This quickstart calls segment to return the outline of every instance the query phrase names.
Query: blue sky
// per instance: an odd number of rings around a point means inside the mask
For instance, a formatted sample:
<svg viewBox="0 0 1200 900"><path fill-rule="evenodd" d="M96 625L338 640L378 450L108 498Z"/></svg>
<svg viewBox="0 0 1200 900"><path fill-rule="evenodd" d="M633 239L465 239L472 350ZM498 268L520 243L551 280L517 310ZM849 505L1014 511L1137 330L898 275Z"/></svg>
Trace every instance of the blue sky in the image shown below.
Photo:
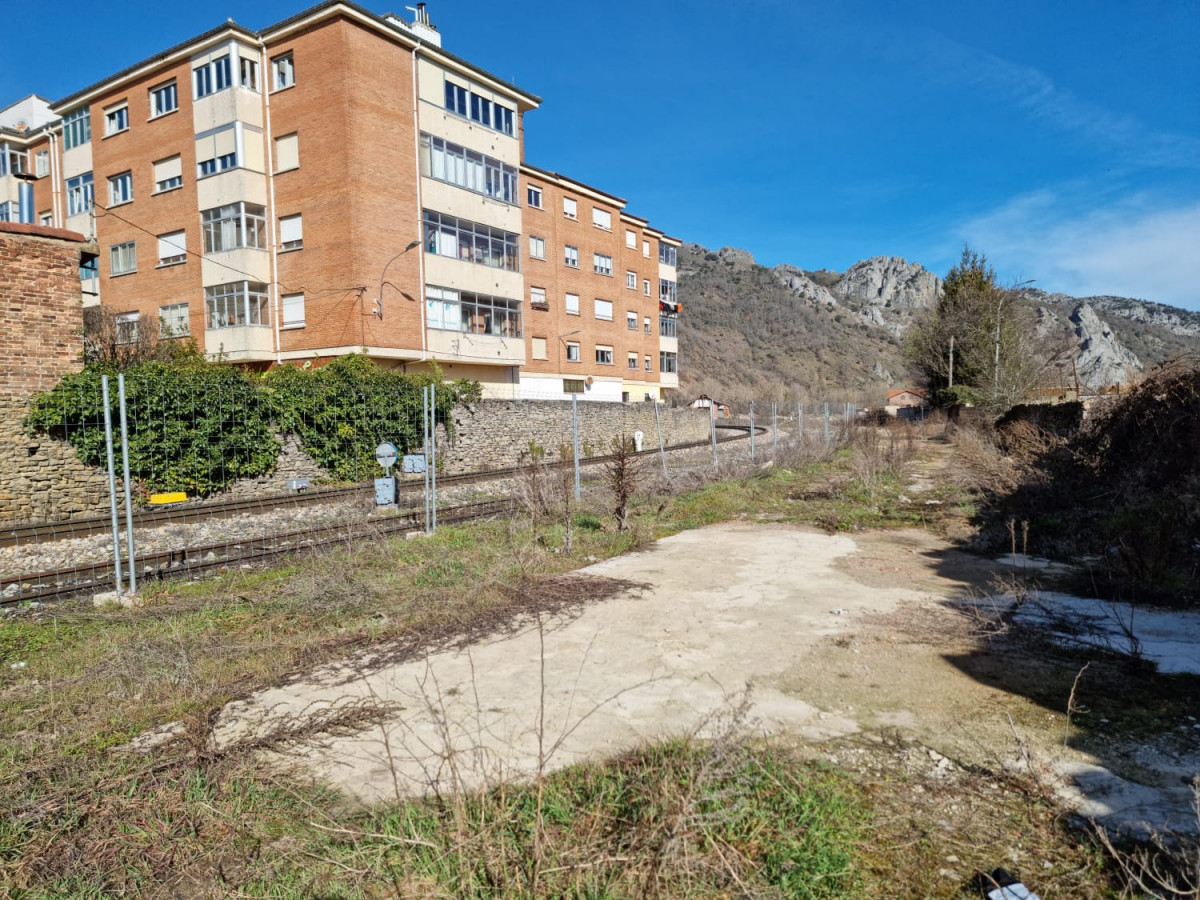
<svg viewBox="0 0 1200 900"><path fill-rule="evenodd" d="M1200 309L1200 4L1193 0L990 0L899 4L870 0L570 3L523 7L471 0L431 0L428 10L448 49L544 98L542 107L527 117L527 159L630 199L629 210L687 241L749 249L761 263L841 270L869 255L901 255L944 275L966 242L988 254L1003 279L1077 295L1112 293ZM123 0L119 26L96 21L94 2L22 3L5 0L6 60L0 72L0 103L35 92L54 100L231 18L253 29L272 24L308 6L303 0L239 0L165 7L157 0Z"/></svg>

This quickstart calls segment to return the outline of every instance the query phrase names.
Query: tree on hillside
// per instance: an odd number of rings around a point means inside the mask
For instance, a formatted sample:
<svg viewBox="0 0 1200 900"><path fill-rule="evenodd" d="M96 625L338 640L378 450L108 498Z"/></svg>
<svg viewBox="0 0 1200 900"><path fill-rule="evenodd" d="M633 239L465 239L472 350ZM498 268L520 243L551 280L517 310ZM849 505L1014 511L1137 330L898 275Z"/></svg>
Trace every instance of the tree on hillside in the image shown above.
<svg viewBox="0 0 1200 900"><path fill-rule="evenodd" d="M1019 297L1016 290L1002 287L986 256L965 246L959 263L951 269L944 280L944 293L936 305L924 311L907 331L904 343L905 356L922 374L938 403L968 402L984 405L998 412L1022 401L1041 381L1062 350L1038 337L1034 312Z"/></svg>

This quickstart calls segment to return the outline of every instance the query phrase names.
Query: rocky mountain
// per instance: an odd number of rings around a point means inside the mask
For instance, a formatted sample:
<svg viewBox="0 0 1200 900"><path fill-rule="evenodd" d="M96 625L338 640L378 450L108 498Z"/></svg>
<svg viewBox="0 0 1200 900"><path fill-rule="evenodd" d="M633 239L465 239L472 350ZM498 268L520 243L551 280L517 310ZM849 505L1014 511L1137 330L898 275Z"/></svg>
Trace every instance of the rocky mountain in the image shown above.
<svg viewBox="0 0 1200 900"><path fill-rule="evenodd" d="M913 378L900 353L902 334L922 310L935 304L942 290L942 280L919 264L896 257L874 257L857 263L842 273L783 265L770 268L759 266L750 252L730 247L714 251L689 243L679 256L679 289L686 309L679 323L681 393L685 398L704 393L735 405L755 400L852 400L864 405L881 404L887 389L910 384ZM1142 370L1184 352L1200 352L1200 314L1159 304L1120 297L1075 298L1026 288L1020 300L1036 310L1040 334L1076 348L1074 361L1081 383L1096 388L1133 379Z"/></svg>

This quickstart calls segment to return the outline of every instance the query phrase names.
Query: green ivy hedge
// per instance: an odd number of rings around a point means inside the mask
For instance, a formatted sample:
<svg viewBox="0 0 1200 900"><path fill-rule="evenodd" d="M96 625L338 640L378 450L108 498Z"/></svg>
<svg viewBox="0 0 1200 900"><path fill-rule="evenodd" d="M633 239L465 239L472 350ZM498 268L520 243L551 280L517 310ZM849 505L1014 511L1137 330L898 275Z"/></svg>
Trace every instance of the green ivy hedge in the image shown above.
<svg viewBox="0 0 1200 900"><path fill-rule="evenodd" d="M394 442L403 452L419 447L422 440L422 388L435 383L437 419L451 429L449 410L457 402L472 402L480 397L479 383L463 380L443 385L439 371L412 376L380 368L365 357L350 355L319 368L283 366L260 376L194 357L167 362L143 362L125 369L130 468L143 492L184 491L193 496L206 496L227 488L240 479L268 475L276 466L280 445L277 434L296 434L306 452L338 481L361 481L375 473L374 448L385 439ZM106 465L102 374L111 375L110 397L116 453L121 454L116 369L111 365L95 365L63 379L54 389L35 398L25 424L30 431L68 441L85 464Z"/></svg>

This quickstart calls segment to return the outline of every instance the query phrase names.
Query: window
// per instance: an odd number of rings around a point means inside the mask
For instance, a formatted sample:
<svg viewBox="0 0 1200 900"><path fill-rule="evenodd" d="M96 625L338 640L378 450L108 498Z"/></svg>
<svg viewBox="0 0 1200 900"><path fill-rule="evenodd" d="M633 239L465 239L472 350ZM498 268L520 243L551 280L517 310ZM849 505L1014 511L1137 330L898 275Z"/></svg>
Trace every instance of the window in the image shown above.
<svg viewBox="0 0 1200 900"><path fill-rule="evenodd" d="M467 92L466 88L446 80L445 85L445 108L450 111L465 117L467 114Z"/></svg>
<svg viewBox="0 0 1200 900"><path fill-rule="evenodd" d="M202 211L203 252L207 254L239 248L249 248L266 249L265 228L265 208L259 205L240 202Z"/></svg>
<svg viewBox="0 0 1200 900"><path fill-rule="evenodd" d="M239 63L240 86L249 90L258 92L258 76L257 71L258 63L252 59L241 57Z"/></svg>
<svg viewBox="0 0 1200 900"><path fill-rule="evenodd" d="M573 315L579 315L580 310L579 295L568 292L565 296L565 313Z"/></svg>
<svg viewBox="0 0 1200 900"><path fill-rule="evenodd" d="M592 214L593 225L602 229L611 231L611 212L595 207L593 207Z"/></svg>
<svg viewBox="0 0 1200 900"><path fill-rule="evenodd" d="M271 325L266 284L242 281L205 288L206 302L206 327L210 329L251 325Z"/></svg>
<svg viewBox="0 0 1200 900"><path fill-rule="evenodd" d="M298 135L294 133L276 138L275 145L275 171L280 172L299 168L298 141Z"/></svg>
<svg viewBox="0 0 1200 900"><path fill-rule="evenodd" d="M545 259L545 242L544 238L530 235L529 239L530 257L538 259Z"/></svg>
<svg viewBox="0 0 1200 900"><path fill-rule="evenodd" d="M67 180L68 217L90 211L94 204L93 174L88 172Z"/></svg>
<svg viewBox="0 0 1200 900"><path fill-rule="evenodd" d="M638 354L633 352L627 353L627 368L635 371L639 369L639 361Z"/></svg>
<svg viewBox="0 0 1200 900"><path fill-rule="evenodd" d="M108 178L109 198L109 206L114 206L132 201L133 197L132 190L132 172L125 172Z"/></svg>
<svg viewBox="0 0 1200 900"><path fill-rule="evenodd" d="M115 329L115 343L124 344L137 343L139 336L139 327L140 313L136 312L119 313L114 317Z"/></svg>
<svg viewBox="0 0 1200 900"><path fill-rule="evenodd" d="M633 331L638 331L638 316L636 312L629 311L627 314L627 329Z"/></svg>
<svg viewBox="0 0 1200 900"><path fill-rule="evenodd" d="M596 298L594 302L594 308L595 318L599 320L612 321L613 315L612 302L607 300Z"/></svg>
<svg viewBox="0 0 1200 900"><path fill-rule="evenodd" d="M110 276L116 276L137 271L136 254L136 242L131 241L110 247Z"/></svg>
<svg viewBox="0 0 1200 900"><path fill-rule="evenodd" d="M81 286L81 292L90 296L98 296L99 276L99 265L97 256L92 256L81 261L79 271Z"/></svg>
<svg viewBox="0 0 1200 900"><path fill-rule="evenodd" d="M127 103L123 102L117 106L105 110L105 135L110 136L128 130L129 126L129 113Z"/></svg>
<svg viewBox="0 0 1200 900"><path fill-rule="evenodd" d="M91 138L90 123L90 109L86 107L63 116L63 140L64 150L69 150L89 142Z"/></svg>
<svg viewBox="0 0 1200 900"><path fill-rule="evenodd" d="M637 245L637 240L636 233L632 230L627 229L625 233L625 238L626 246L631 249L636 249Z"/></svg>
<svg viewBox="0 0 1200 900"><path fill-rule="evenodd" d="M516 168L491 157L468 149L448 141L422 133L421 138L421 174L514 205L518 203L518 173Z"/></svg>
<svg viewBox="0 0 1200 900"><path fill-rule="evenodd" d="M155 193L172 190L182 186L182 178L181 157L177 155L167 159L154 162Z"/></svg>
<svg viewBox="0 0 1200 900"><path fill-rule="evenodd" d="M565 217L573 220L577 219L577 202L574 198L564 197L563 200L563 212Z"/></svg>
<svg viewBox="0 0 1200 900"><path fill-rule="evenodd" d="M597 345L595 349L595 360L597 364L606 365L613 365L613 348L609 346Z"/></svg>
<svg viewBox="0 0 1200 900"><path fill-rule="evenodd" d="M530 287L530 304L531 308L543 310L548 310L549 308L547 300L545 287Z"/></svg>
<svg viewBox="0 0 1200 900"><path fill-rule="evenodd" d="M569 394L581 394L585 392L585 385L582 380L570 379L563 379L563 392Z"/></svg>
<svg viewBox="0 0 1200 900"><path fill-rule="evenodd" d="M637 291L637 274L633 271L626 271L626 285L628 289Z"/></svg>
<svg viewBox="0 0 1200 900"><path fill-rule="evenodd" d="M674 267L677 265L677 248L664 243L660 242L659 249L659 262Z"/></svg>
<svg viewBox="0 0 1200 900"><path fill-rule="evenodd" d="M543 201L543 197L542 188L531 186L527 188L527 206L534 208L542 209Z"/></svg>
<svg viewBox="0 0 1200 900"><path fill-rule="evenodd" d="M25 174L28 170L26 153L18 150L5 148L4 144L0 144L0 177L12 174Z"/></svg>
<svg viewBox="0 0 1200 900"><path fill-rule="evenodd" d="M201 65L193 71L194 76L195 98L201 98L230 87L232 83L232 70L230 57L228 54L217 59Z"/></svg>
<svg viewBox="0 0 1200 900"><path fill-rule="evenodd" d="M677 353L672 352L660 351L660 371L664 373L673 374L677 374Z"/></svg>
<svg viewBox="0 0 1200 900"><path fill-rule="evenodd" d="M44 211L39 214L39 224L43 226L52 226L53 222L53 217L51 211Z"/></svg>
<svg viewBox="0 0 1200 900"><path fill-rule="evenodd" d="M622 398L621 403L628 403L630 400L630 393L627 391L622 391Z"/></svg>
<svg viewBox="0 0 1200 900"><path fill-rule="evenodd" d="M198 177L206 177L238 166L236 126L230 126L198 137L196 141L196 153Z"/></svg>
<svg viewBox="0 0 1200 900"><path fill-rule="evenodd" d="M644 357L644 371L648 372L652 371L652 364L651 357L648 355Z"/></svg>
<svg viewBox="0 0 1200 900"><path fill-rule="evenodd" d="M273 58L272 65L273 88L277 90L289 87L295 84L295 74L293 56L291 52Z"/></svg>
<svg viewBox="0 0 1200 900"><path fill-rule="evenodd" d="M645 334L651 334L651 321L650 317L643 317L643 330Z"/></svg>
<svg viewBox="0 0 1200 900"><path fill-rule="evenodd" d="M468 117L473 121L510 136L514 135L514 115L513 110L459 85L446 80L445 85L445 108L458 115Z"/></svg>
<svg viewBox="0 0 1200 900"><path fill-rule="evenodd" d="M186 243L186 235L184 231L178 231L158 236L157 240L158 248L158 265L163 266L173 265L185 262L187 258Z"/></svg>
<svg viewBox="0 0 1200 900"><path fill-rule="evenodd" d="M649 279L643 279L643 294L648 297L650 296L650 283Z"/></svg>
<svg viewBox="0 0 1200 900"><path fill-rule="evenodd" d="M580 362L580 343L568 341L566 344L566 358L568 362ZM580 390L582 391L582 386Z"/></svg>
<svg viewBox="0 0 1200 900"><path fill-rule="evenodd" d="M189 303L179 303L159 307L159 338L174 338L190 334Z"/></svg>
<svg viewBox="0 0 1200 900"><path fill-rule="evenodd" d="M0 204L0 222L14 222L18 220L19 216L19 207L17 203L10 201L6 201Z"/></svg>
<svg viewBox="0 0 1200 900"><path fill-rule="evenodd" d="M282 294L282 316L281 329L305 327L305 300L304 293Z"/></svg>
<svg viewBox="0 0 1200 900"><path fill-rule="evenodd" d="M579 261L578 248L568 245L564 245L564 264L569 267L575 268L579 268Z"/></svg>
<svg viewBox="0 0 1200 900"><path fill-rule="evenodd" d="M650 249L650 242L647 240L643 240L642 249L644 258L649 258L651 254Z"/></svg>
<svg viewBox="0 0 1200 900"><path fill-rule="evenodd" d="M288 216L281 217L279 221L279 234L280 246L282 250L292 250L302 248L303 244L302 214L296 214Z"/></svg>
<svg viewBox="0 0 1200 900"><path fill-rule="evenodd" d="M429 328L494 336L519 338L523 335L521 301L447 288L430 286L426 290L426 323Z"/></svg>
<svg viewBox="0 0 1200 900"><path fill-rule="evenodd" d="M533 337L531 340L531 358L537 360L548 360L548 354L547 339L544 337Z"/></svg>
<svg viewBox="0 0 1200 900"><path fill-rule="evenodd" d="M594 253L594 273L610 276L612 275L612 257L608 255L598 253Z"/></svg>
<svg viewBox="0 0 1200 900"><path fill-rule="evenodd" d="M150 89L150 102L151 118L157 117L178 109L178 95L176 83L173 79L168 83Z"/></svg>
<svg viewBox="0 0 1200 900"><path fill-rule="evenodd" d="M500 229L432 211L424 210L425 246L427 251L435 254L513 272L520 272L519 235L506 232Z"/></svg>
<svg viewBox="0 0 1200 900"><path fill-rule="evenodd" d="M677 337L677 318L674 316L660 316L659 321L659 334L663 337Z"/></svg>
<svg viewBox="0 0 1200 900"><path fill-rule="evenodd" d="M36 177L46 177L49 173L49 150L40 150L35 153L35 173Z"/></svg>
<svg viewBox="0 0 1200 900"><path fill-rule="evenodd" d="M676 282L663 279L659 279L659 298L660 302L665 302L674 305L677 299L676 292Z"/></svg>

